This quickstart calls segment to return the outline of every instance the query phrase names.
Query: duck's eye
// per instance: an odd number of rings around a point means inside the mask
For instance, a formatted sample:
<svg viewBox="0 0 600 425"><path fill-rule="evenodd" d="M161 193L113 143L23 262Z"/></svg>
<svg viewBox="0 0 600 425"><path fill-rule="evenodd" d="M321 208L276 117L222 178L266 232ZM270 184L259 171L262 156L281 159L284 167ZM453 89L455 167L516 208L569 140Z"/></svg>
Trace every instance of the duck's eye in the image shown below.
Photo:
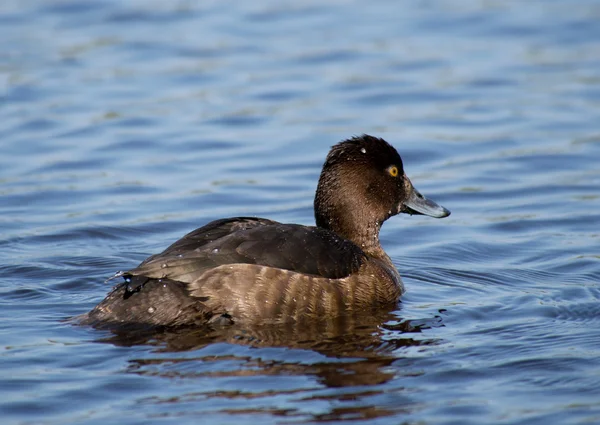
<svg viewBox="0 0 600 425"><path fill-rule="evenodd" d="M397 177L399 172L397 167L393 165L389 167L388 166L387 170L389 174L393 177Z"/></svg>

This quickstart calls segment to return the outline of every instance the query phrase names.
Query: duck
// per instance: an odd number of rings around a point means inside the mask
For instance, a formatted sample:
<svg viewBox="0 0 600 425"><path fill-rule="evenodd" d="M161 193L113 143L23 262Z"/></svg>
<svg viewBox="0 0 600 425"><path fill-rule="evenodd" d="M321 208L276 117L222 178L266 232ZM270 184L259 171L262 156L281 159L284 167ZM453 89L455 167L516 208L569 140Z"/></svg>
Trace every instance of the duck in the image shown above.
<svg viewBox="0 0 600 425"><path fill-rule="evenodd" d="M396 149L384 139L365 134L341 141L330 148L321 171L314 200L315 225L287 224L263 218L235 217L215 220L187 234L160 253L150 256L135 268L112 276L122 279L98 305L80 317L80 322L98 327L133 326L167 327L241 323L289 323L371 312L395 306L406 288L395 266L380 244L379 235L382 224L389 218L401 213L442 218L450 215L450 211L424 196L416 189L405 173L402 160Z"/></svg>

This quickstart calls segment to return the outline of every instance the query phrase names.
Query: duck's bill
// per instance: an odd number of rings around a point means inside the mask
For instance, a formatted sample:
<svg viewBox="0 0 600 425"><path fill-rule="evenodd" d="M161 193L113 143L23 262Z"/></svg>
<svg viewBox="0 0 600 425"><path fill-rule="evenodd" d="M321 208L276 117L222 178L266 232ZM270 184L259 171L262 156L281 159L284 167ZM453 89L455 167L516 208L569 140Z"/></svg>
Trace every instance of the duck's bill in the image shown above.
<svg viewBox="0 0 600 425"><path fill-rule="evenodd" d="M402 207L401 212L413 215L414 214L427 215L436 218L443 218L450 215L450 211L442 206L439 205L433 201L428 199L419 193L411 184L411 188L409 198L404 203Z"/></svg>

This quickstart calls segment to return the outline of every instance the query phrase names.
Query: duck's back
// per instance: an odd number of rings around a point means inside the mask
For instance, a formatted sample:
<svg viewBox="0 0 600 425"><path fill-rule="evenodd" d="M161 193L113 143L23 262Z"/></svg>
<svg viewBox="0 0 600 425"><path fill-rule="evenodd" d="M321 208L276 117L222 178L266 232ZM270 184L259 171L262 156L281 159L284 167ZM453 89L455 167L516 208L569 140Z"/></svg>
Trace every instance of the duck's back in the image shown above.
<svg viewBox="0 0 600 425"><path fill-rule="evenodd" d="M186 235L161 253L149 258L126 274L160 278L168 278L187 283L195 282L208 270L222 265L239 264L255 264L261 266L288 270L309 275L331 278L342 278L358 270L365 258L363 251L351 242L344 239L325 229L294 224L284 224L269 220L256 218L238 217L214 221Z"/></svg>

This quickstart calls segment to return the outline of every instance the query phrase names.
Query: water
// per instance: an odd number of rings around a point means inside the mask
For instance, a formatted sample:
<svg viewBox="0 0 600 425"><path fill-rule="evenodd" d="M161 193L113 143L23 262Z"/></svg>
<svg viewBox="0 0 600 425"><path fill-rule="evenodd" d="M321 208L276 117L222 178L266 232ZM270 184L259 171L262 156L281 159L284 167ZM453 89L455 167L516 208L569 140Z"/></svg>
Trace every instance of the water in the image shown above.
<svg viewBox="0 0 600 425"><path fill-rule="evenodd" d="M0 374L0 412L3 424L287 423L452 424L600 424L600 25L600 4L591 0L369 2L262 2L53 1L7 0L0 5L0 212ZM397 216L383 226L382 241L404 279L408 291L396 311L355 323L325 323L302 328L247 328L148 335L121 335L75 326L63 320L89 310L104 297L113 282L103 283L118 270L127 270L191 230L219 216L256 215L286 222L312 223L312 199L321 165L330 145L361 132L384 137L400 150L408 174L421 192L453 211L449 219Z"/></svg>

